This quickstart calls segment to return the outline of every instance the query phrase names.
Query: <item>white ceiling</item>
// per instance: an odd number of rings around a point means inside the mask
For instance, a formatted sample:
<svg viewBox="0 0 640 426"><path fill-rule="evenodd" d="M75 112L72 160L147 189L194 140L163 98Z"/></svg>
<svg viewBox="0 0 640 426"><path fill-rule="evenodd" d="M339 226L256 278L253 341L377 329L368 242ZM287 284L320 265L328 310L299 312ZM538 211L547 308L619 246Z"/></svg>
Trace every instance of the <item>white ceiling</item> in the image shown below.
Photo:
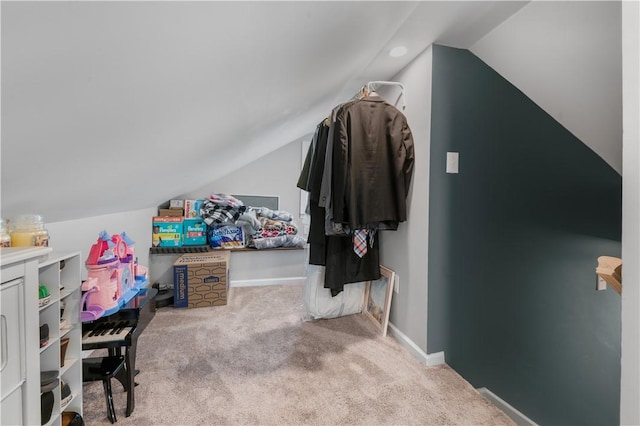
<svg viewBox="0 0 640 426"><path fill-rule="evenodd" d="M153 207L170 198L201 186L311 132L330 108L352 96L366 81L390 79L432 42L467 49L528 2L483 1L373 2L5 2L0 3L2 46L2 136L1 157L2 217L11 217L20 213L40 213L50 222ZM388 57L389 48L402 44L409 48L409 54L400 59Z"/></svg>

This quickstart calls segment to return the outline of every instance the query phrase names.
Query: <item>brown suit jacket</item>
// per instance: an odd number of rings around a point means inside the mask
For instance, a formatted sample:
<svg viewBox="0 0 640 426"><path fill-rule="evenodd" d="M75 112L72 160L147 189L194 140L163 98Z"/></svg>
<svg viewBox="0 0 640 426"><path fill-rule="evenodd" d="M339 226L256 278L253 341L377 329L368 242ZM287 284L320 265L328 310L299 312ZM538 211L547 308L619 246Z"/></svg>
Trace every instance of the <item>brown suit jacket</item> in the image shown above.
<svg viewBox="0 0 640 426"><path fill-rule="evenodd" d="M414 154L414 144L412 135L404 114L378 96L370 96L348 106L337 119L333 153L333 170L332 193L334 222L348 224L352 229L365 228L380 228L381 223L385 229L396 229L398 223L407 220L406 201L413 172Z"/></svg>

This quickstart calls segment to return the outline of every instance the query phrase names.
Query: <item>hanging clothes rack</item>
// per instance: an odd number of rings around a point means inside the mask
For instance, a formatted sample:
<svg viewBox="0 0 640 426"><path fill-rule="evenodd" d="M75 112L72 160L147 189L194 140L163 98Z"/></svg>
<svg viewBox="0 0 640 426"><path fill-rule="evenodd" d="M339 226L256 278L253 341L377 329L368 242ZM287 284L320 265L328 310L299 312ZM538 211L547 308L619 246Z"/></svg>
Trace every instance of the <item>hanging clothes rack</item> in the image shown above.
<svg viewBox="0 0 640 426"><path fill-rule="evenodd" d="M399 101L402 99L402 110L405 110L406 106L406 96L405 89L403 84L399 82L389 81L369 81L360 91L359 95L361 93L368 94L376 91L377 88L381 86L395 86L400 88L400 93L394 104L397 106Z"/></svg>

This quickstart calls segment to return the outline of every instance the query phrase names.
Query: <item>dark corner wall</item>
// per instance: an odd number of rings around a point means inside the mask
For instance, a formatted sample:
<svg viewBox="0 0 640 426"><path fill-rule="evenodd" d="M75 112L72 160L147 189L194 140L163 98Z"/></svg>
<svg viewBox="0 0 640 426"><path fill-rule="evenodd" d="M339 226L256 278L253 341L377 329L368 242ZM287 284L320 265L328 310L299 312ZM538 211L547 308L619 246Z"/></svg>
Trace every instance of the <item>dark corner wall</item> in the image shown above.
<svg viewBox="0 0 640 426"><path fill-rule="evenodd" d="M595 291L597 256L621 256L622 181L620 175L533 102L469 51L434 45L433 58L429 239L428 352L445 351L446 361L476 388L486 387L538 424L587 425L619 424L620 360L620 296L611 289ZM459 174L445 174L446 151L460 152Z"/></svg>

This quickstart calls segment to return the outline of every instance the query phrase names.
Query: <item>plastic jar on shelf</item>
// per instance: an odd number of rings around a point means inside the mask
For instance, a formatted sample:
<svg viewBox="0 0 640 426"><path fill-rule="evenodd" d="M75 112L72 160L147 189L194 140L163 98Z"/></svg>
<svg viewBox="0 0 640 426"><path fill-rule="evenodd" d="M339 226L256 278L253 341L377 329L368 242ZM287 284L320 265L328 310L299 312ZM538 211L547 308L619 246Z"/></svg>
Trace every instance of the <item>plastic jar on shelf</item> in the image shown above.
<svg viewBox="0 0 640 426"><path fill-rule="evenodd" d="M48 232L45 228L42 216L33 214L24 214L16 217L12 222L12 229L10 234L12 247L29 246L48 246L49 238Z"/></svg>
<svg viewBox="0 0 640 426"><path fill-rule="evenodd" d="M11 245L11 239L8 227L8 221L4 219L0 219L0 247L10 247Z"/></svg>

